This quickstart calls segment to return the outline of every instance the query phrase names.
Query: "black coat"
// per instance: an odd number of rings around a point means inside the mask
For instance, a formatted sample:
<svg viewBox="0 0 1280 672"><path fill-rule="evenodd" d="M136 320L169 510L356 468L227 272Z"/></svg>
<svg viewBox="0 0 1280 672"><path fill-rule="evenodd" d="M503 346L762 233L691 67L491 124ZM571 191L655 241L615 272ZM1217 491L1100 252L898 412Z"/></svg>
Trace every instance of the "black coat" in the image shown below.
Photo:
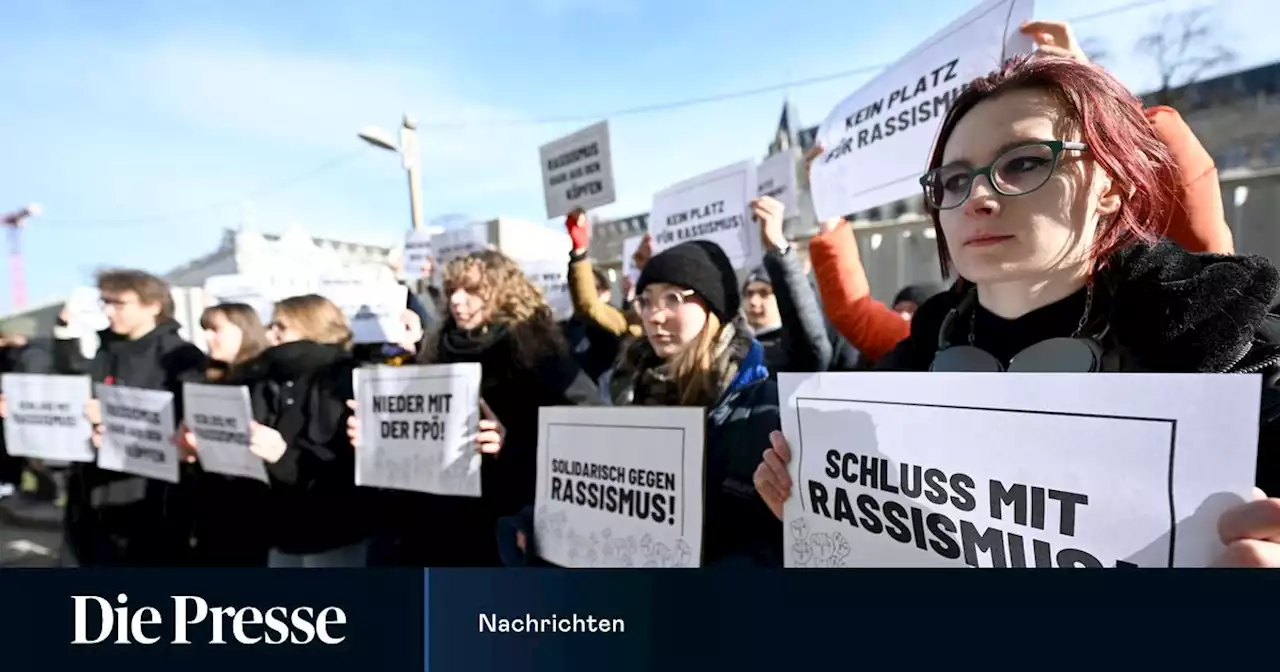
<svg viewBox="0 0 1280 672"><path fill-rule="evenodd" d="M1111 325L1104 338L1103 370L1172 373L1263 373L1264 380L1256 484L1271 496L1280 495L1280 390L1275 386L1280 374L1280 330L1269 311L1280 288L1280 273L1263 257L1188 253L1170 242L1153 246L1135 245L1115 255L1095 279L1095 306L1088 330L1096 334L1104 321ZM945 315L960 303L962 294L954 289L928 300L913 317L911 335L875 365L878 370L928 371L938 348L939 334ZM1059 333L1043 334L1039 338L1070 335L1076 328L1081 311L1074 309L1056 320ZM1036 321L1057 308L1049 305L1019 320ZM959 318L956 327L967 331L967 318ZM1011 344L1014 349L1031 344Z"/></svg>
<svg viewBox="0 0 1280 672"><path fill-rule="evenodd" d="M568 344L569 350L583 372L593 381L598 381L602 375L611 369L618 355L623 341L621 337L610 332L589 319L579 316L575 316L563 323L563 332Z"/></svg>
<svg viewBox="0 0 1280 672"><path fill-rule="evenodd" d="M186 564L190 549L191 513L179 487L160 481L100 469L92 463L74 463L70 469L64 531L76 561L82 566L165 566ZM128 340L109 331L102 332L99 350L87 368L93 382L142 389L171 391L174 395L175 422L182 418L182 382L203 380L206 358L203 352L177 335L181 326L169 319L138 340Z"/></svg>
<svg viewBox="0 0 1280 672"><path fill-rule="evenodd" d="M590 405L599 403L599 391L565 350L546 341L548 334L528 335L525 341L543 343L541 354L527 358L517 355L516 339L509 331L495 329L488 335L462 333L448 317L441 331L433 335L434 345L424 360L430 363L478 362L482 365L481 395L506 430L500 455L483 455L481 467L482 498L445 497L413 493L398 493L385 499L397 514L395 533L401 538L400 563L427 566L496 566L500 564L494 531L499 517L514 513L533 503L536 486L539 408L543 406ZM512 329L529 329L521 325Z"/></svg>
<svg viewBox="0 0 1280 672"><path fill-rule="evenodd" d="M192 553L190 564L201 567L265 567L267 563L268 539L263 514L267 509L268 485L256 480L207 472L198 463L186 465L181 484L184 494L190 501L193 514ZM230 370L224 365L211 363L204 384L245 385L237 370Z"/></svg>
<svg viewBox="0 0 1280 672"><path fill-rule="evenodd" d="M354 485L355 456L346 432L347 401L353 398L352 376L357 362L341 347L302 340L274 347L243 367L242 378L249 388L255 421L279 431L288 447L280 460L267 466L270 485L262 518L269 546L283 552L299 554L322 552L364 541L373 531L369 507L371 495Z"/></svg>

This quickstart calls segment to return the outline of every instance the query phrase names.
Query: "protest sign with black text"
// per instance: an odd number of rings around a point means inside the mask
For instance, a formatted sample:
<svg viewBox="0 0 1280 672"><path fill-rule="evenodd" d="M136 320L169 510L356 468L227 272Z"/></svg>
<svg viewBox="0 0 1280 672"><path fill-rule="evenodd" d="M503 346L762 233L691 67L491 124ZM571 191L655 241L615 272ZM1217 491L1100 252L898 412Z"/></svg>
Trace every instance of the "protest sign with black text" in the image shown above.
<svg viewBox="0 0 1280 672"><path fill-rule="evenodd" d="M784 207L785 218L791 218L799 216L797 177L797 157L794 151L787 150L770 155L757 166L758 196L776 198Z"/></svg>
<svg viewBox="0 0 1280 672"><path fill-rule="evenodd" d="M93 462L96 456L90 443L92 427L85 415L86 402L92 397L89 376L70 376L4 373L0 381L7 408L4 424L5 451L12 456L65 462Z"/></svg>
<svg viewBox="0 0 1280 672"><path fill-rule="evenodd" d="M482 457L475 451L474 436L478 432L481 368L477 362L444 365L361 368L353 373L361 432L356 458L355 483L362 486L389 488L449 496L479 497L481 493L480 466Z"/></svg>
<svg viewBox="0 0 1280 672"><path fill-rule="evenodd" d="M705 409L685 407L542 407L539 412L539 439L535 522L537 552L549 563L570 568L603 567L691 568L700 566L702 554Z"/></svg>
<svg viewBox="0 0 1280 672"><path fill-rule="evenodd" d="M430 244L439 266L442 267L457 258L486 249L490 242L488 228L485 223L475 223L444 231L433 235ZM437 268L437 273L442 269Z"/></svg>
<svg viewBox="0 0 1280 672"><path fill-rule="evenodd" d="M334 274L321 277L319 293L337 305L347 318L355 343L398 343L405 331L402 315L407 308L408 288L403 285L384 278L380 281L355 275Z"/></svg>
<svg viewBox="0 0 1280 672"><path fill-rule="evenodd" d="M1000 374L934 373L780 374L783 431L791 447L792 492L784 507L785 562L788 567L1200 567L1210 564L1223 549L1216 527L1221 514L1251 496L1257 451L1260 381L1257 375L1167 374Z"/></svg>
<svg viewBox="0 0 1280 672"><path fill-rule="evenodd" d="M987 0L929 38L835 107L818 129L817 140L825 152L813 161L810 170L810 187L819 221L851 215L889 202L922 194L918 179L925 170L937 130L951 104L969 82L999 67L1006 58L1032 50L1032 40L1019 32L1021 24L1033 16L1034 0Z"/></svg>
<svg viewBox="0 0 1280 672"><path fill-rule="evenodd" d="M534 261L523 261L519 264L526 275L534 285L540 289L546 302L552 310L554 320L558 322L569 319L573 314L573 302L569 291L567 263L563 260L538 260Z"/></svg>
<svg viewBox="0 0 1280 672"><path fill-rule="evenodd" d="M142 476L174 483L179 481L179 470L177 449L172 440L175 432L174 399L172 392L140 389L97 383L95 387L96 397L100 403L103 428L102 444L98 452L97 466L103 469Z"/></svg>
<svg viewBox="0 0 1280 672"><path fill-rule="evenodd" d="M269 323L273 316L273 304L277 298L285 298L275 296L269 281L264 278L248 274L214 275L206 279L203 288L206 305L211 306L222 304L238 303L252 306L264 325Z"/></svg>
<svg viewBox="0 0 1280 672"><path fill-rule="evenodd" d="M427 230L411 230L406 233L399 276L403 280L417 280L430 276L424 272L428 267L431 261L432 255L431 243L433 235Z"/></svg>
<svg viewBox="0 0 1280 672"><path fill-rule="evenodd" d="M185 383L183 390L185 424L196 435L198 460L206 472L269 482L264 461L250 452L250 434L253 419L248 387L238 386Z"/></svg>
<svg viewBox="0 0 1280 672"><path fill-rule="evenodd" d="M586 210L613 203L616 197L612 169L608 121L603 121L542 146L539 151L544 191L548 218L562 217L577 207Z"/></svg>
<svg viewBox="0 0 1280 672"><path fill-rule="evenodd" d="M762 254L759 227L753 224L749 204L756 196L758 189L755 162L743 161L684 181L663 190L654 196L649 221L649 228L655 253L680 243L695 240L707 240L720 245L736 269L754 268L761 263Z"/></svg>

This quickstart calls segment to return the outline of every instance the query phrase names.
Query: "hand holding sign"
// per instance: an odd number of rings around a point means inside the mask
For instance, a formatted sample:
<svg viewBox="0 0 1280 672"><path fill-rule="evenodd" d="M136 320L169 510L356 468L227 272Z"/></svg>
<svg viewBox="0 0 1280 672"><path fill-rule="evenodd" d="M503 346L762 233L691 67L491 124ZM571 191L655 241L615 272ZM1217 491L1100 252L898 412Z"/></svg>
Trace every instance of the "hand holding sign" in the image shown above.
<svg viewBox="0 0 1280 672"><path fill-rule="evenodd" d="M1222 515L1218 524L1219 535L1227 548L1214 564L1215 567L1240 568L1280 568L1280 498L1268 498L1260 489L1254 488L1255 500L1232 509Z"/></svg>
<svg viewBox="0 0 1280 672"><path fill-rule="evenodd" d="M787 466L791 459L790 446L779 430L770 433L771 447L764 452L762 462L758 465L753 477L753 481L757 491L770 509L779 520L783 520L783 504L789 498L792 485Z"/></svg>
<svg viewBox="0 0 1280 672"><path fill-rule="evenodd" d="M775 250L785 249L789 244L783 230L783 224L785 216L785 206L775 198L764 196L753 200L750 204L754 218L761 227L762 241L766 247Z"/></svg>
<svg viewBox="0 0 1280 672"><path fill-rule="evenodd" d="M1065 22L1043 21L1027 21L1021 25L1020 29L1022 33L1031 37L1035 42L1039 51L1059 56L1073 58L1088 64L1091 60L1086 55L1069 24Z"/></svg>
<svg viewBox="0 0 1280 672"><path fill-rule="evenodd" d="M485 454L496 455L500 453L505 435L505 429L485 401L480 399L480 408L482 416L478 423L478 433L475 440L477 451Z"/></svg>
<svg viewBox="0 0 1280 672"><path fill-rule="evenodd" d="M358 448L360 433L360 424L356 414L358 407L358 402L353 399L346 402L347 408L351 410L351 415L349 415L346 423L348 439L353 448Z"/></svg>
<svg viewBox="0 0 1280 672"><path fill-rule="evenodd" d="M250 442L250 451L256 456L270 464L274 464L279 461L288 447L280 433L276 430L256 422L251 425Z"/></svg>
<svg viewBox="0 0 1280 672"><path fill-rule="evenodd" d="M197 438L195 433L188 426L184 420L179 425L174 435L173 440L174 445L179 449L179 454L182 460L188 463L195 463L197 460Z"/></svg>
<svg viewBox="0 0 1280 672"><path fill-rule="evenodd" d="M576 252L589 249L590 237L588 226L588 221L584 211L580 208L576 208L566 216L565 225L572 244L572 249Z"/></svg>

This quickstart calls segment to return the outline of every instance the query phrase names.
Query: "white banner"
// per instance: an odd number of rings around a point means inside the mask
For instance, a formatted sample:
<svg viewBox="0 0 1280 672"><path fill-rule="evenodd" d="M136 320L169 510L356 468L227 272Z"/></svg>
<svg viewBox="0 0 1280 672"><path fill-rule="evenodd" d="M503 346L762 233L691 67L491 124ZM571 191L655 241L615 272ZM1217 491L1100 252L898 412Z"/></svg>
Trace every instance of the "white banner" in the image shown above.
<svg viewBox="0 0 1280 672"><path fill-rule="evenodd" d="M797 191L797 157L793 151L783 151L770 156L760 163L757 169L758 196L768 196L776 199L784 205L786 219L800 216Z"/></svg>
<svg viewBox="0 0 1280 672"><path fill-rule="evenodd" d="M206 307L219 304L238 303L252 306L265 326L272 320L276 295L266 280L260 277L244 274L215 275L206 279L203 289Z"/></svg>
<svg viewBox="0 0 1280 672"><path fill-rule="evenodd" d="M1197 374L1049 374L887 373L864 375L782 373L780 379L783 431L791 447L790 473L794 486L784 508L785 564L791 567L1202 567L1211 563L1224 549L1216 530L1220 514L1251 497L1257 453L1260 376Z"/></svg>
<svg viewBox="0 0 1280 672"><path fill-rule="evenodd" d="M569 289L567 273L567 261L542 260L521 262L522 269L533 284L542 291L544 299L551 308L555 321L569 320L573 313L573 304Z"/></svg>
<svg viewBox="0 0 1280 672"><path fill-rule="evenodd" d="M707 240L720 245L736 269L754 268L759 265L763 256L759 228L752 220L748 204L755 198L758 187L755 162L743 161L682 182L665 189L654 196L649 222L655 254L669 247L691 240Z"/></svg>
<svg viewBox="0 0 1280 672"><path fill-rule="evenodd" d="M570 568L603 567L691 568L700 566L702 557L704 444L705 410L691 407L630 407L626 408L542 407L539 412L539 436L535 524L536 551L549 563Z"/></svg>
<svg viewBox="0 0 1280 672"><path fill-rule="evenodd" d="M71 376L4 373L0 378L0 385L5 399L7 414L3 420L5 448L10 456L62 462L92 462L97 458L91 444L92 427L85 415L85 406L92 396L89 376Z"/></svg>
<svg viewBox="0 0 1280 672"><path fill-rule="evenodd" d="M356 451L355 484L362 486L389 488L449 496L481 497L480 456L473 441L478 430L481 368L477 363L447 365L361 368L353 373L361 429L360 444Z"/></svg>
<svg viewBox="0 0 1280 672"><path fill-rule="evenodd" d="M321 278L319 293L337 305L347 318L355 343L394 343L399 341L405 332L402 316L407 307L408 288L397 283L371 283L359 278L334 275Z"/></svg>
<svg viewBox="0 0 1280 672"><path fill-rule="evenodd" d="M643 235L639 235L622 240L622 261L623 277L630 278L633 285L639 280L639 270L635 267L634 256L643 241Z"/></svg>
<svg viewBox="0 0 1280 672"><path fill-rule="evenodd" d="M241 386L214 385L185 383L183 388L185 425L197 436L197 455L202 468L207 472L268 482L268 477L264 461L250 452L250 433L253 420L248 388Z"/></svg>
<svg viewBox="0 0 1280 672"><path fill-rule="evenodd" d="M104 469L175 483L179 481L179 457L172 441L175 429L173 393L166 391L158 391L99 384L95 385L96 397L100 402L103 427L102 443L98 453L97 466Z"/></svg>
<svg viewBox="0 0 1280 672"><path fill-rule="evenodd" d="M1033 17L1034 0L987 0L934 35L835 107L819 128L816 141L826 150L810 167L810 185L818 220L845 216L922 193L918 180L927 168L928 156L941 122L951 104L969 82L998 68L1009 57L1033 50L1033 39L1020 33L1020 25Z"/></svg>
<svg viewBox="0 0 1280 672"><path fill-rule="evenodd" d="M430 245L435 254L437 263L441 268L454 259L486 249L489 243L487 225L480 223L464 226L439 233L432 236Z"/></svg>
<svg viewBox="0 0 1280 672"><path fill-rule="evenodd" d="M400 279L410 281L419 280L427 277L431 274L424 273L431 261L432 255L431 241L433 236L425 230L409 230L405 237L400 275Z"/></svg>
<svg viewBox="0 0 1280 672"><path fill-rule="evenodd" d="M548 219L564 216L575 208L586 210L613 203L616 197L612 170L608 121L603 121L542 146L539 150Z"/></svg>

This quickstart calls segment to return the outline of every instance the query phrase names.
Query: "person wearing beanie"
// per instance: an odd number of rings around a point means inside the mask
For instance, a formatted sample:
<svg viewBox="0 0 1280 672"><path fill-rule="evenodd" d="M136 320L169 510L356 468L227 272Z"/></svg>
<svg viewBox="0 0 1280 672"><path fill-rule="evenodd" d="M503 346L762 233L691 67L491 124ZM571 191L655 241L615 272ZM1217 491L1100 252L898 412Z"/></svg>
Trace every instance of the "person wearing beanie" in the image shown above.
<svg viewBox="0 0 1280 672"><path fill-rule="evenodd" d="M610 378L615 405L703 407L707 410L703 566L782 566L782 529L752 485L752 474L762 458L760 446L767 445L769 434L780 429L777 387L765 366L763 349L740 314L741 301L736 274L727 256L716 244L695 240L666 249L648 260L636 284L636 307L645 335L625 348ZM531 508L499 524L499 543L506 564L538 564Z"/></svg>
<svg viewBox="0 0 1280 672"><path fill-rule="evenodd" d="M899 291L893 301L893 310L899 314L905 321L910 322L918 308L935 295L946 291L946 287L938 283L921 283L906 286Z"/></svg>

